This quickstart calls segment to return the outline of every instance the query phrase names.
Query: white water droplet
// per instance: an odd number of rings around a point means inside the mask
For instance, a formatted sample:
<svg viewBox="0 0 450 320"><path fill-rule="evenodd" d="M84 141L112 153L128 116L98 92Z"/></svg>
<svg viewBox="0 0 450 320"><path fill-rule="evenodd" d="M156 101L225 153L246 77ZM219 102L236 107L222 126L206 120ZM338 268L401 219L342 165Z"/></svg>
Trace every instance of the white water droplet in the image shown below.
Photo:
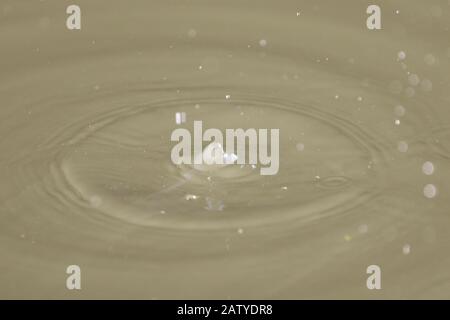
<svg viewBox="0 0 450 320"><path fill-rule="evenodd" d="M435 185L431 184L427 184L424 188L423 192L425 197L430 198L430 199L435 197L437 194L437 189Z"/></svg>
<svg viewBox="0 0 450 320"><path fill-rule="evenodd" d="M410 253L411 249L410 245L409 244L405 244L402 249L402 251L404 255L408 255Z"/></svg>
<svg viewBox="0 0 450 320"><path fill-rule="evenodd" d="M422 165L422 172L426 175L432 175L434 171L434 166L432 162L428 161Z"/></svg>
<svg viewBox="0 0 450 320"><path fill-rule="evenodd" d="M399 51L397 55L398 59L398 60L402 61L403 60L406 58L406 53L404 51L400 51L400 53Z"/></svg>
<svg viewBox="0 0 450 320"><path fill-rule="evenodd" d="M185 199L188 200L195 200L199 197L193 194L187 194L186 196L185 194Z"/></svg>

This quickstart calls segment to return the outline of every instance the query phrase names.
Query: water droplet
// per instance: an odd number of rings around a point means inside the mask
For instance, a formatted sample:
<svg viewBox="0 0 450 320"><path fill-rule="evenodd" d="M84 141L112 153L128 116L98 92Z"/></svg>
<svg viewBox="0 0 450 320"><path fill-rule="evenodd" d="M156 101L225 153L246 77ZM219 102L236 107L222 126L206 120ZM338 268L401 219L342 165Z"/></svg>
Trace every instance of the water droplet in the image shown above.
<svg viewBox="0 0 450 320"><path fill-rule="evenodd" d="M404 116L406 112L406 110L402 105L398 105L394 107L394 111L395 115L399 116L400 117Z"/></svg>
<svg viewBox="0 0 450 320"><path fill-rule="evenodd" d="M305 147L303 143L299 143L296 145L296 149L301 152L304 151Z"/></svg>
<svg viewBox="0 0 450 320"><path fill-rule="evenodd" d="M197 33L198 32L194 29L189 29L188 33L188 37L192 38L196 37Z"/></svg>
<svg viewBox="0 0 450 320"><path fill-rule="evenodd" d="M408 255L410 253L411 249L410 245L409 244L405 244L402 249L402 251L404 255Z"/></svg>
<svg viewBox="0 0 450 320"><path fill-rule="evenodd" d="M262 38L259 42L259 44L261 47L265 47L267 44L267 40L263 39Z"/></svg>
<svg viewBox="0 0 450 320"><path fill-rule="evenodd" d="M188 200L195 200L199 197L193 194L187 194L186 196L185 194L185 199Z"/></svg>
<svg viewBox="0 0 450 320"><path fill-rule="evenodd" d="M397 56L399 61L401 61L405 59L406 57L406 53L403 51L399 51L401 52L398 52Z"/></svg>
<svg viewBox="0 0 450 320"><path fill-rule="evenodd" d="M424 188L423 190L424 196L431 199L432 198L434 198L437 194L437 189L435 185L431 184L427 184Z"/></svg>
<svg viewBox="0 0 450 320"><path fill-rule="evenodd" d="M434 171L434 166L432 162L428 161L422 165L422 172L426 175L432 175Z"/></svg>

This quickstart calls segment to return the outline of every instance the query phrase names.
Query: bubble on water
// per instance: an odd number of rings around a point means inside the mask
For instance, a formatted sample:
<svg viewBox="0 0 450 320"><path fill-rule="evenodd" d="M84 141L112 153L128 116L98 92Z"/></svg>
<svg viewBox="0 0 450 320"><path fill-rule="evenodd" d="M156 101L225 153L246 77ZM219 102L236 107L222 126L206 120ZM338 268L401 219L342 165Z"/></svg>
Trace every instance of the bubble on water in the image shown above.
<svg viewBox="0 0 450 320"><path fill-rule="evenodd" d="M398 51L397 57L399 61L401 61L405 59L406 57L406 53L404 51L400 51L399 53Z"/></svg>
<svg viewBox="0 0 450 320"><path fill-rule="evenodd" d="M261 47L265 47L267 44L267 40L263 39L262 38L259 42L259 44Z"/></svg>
<svg viewBox="0 0 450 320"><path fill-rule="evenodd" d="M436 63L436 59L434 55L430 53L428 54L426 54L424 58L425 63L430 66L434 65Z"/></svg>
<svg viewBox="0 0 450 320"><path fill-rule="evenodd" d="M408 81L412 86L416 86L420 83L420 79L418 75L416 74L410 74L408 77Z"/></svg>
<svg viewBox="0 0 450 320"><path fill-rule="evenodd" d="M403 153L408 151L408 143L404 141L399 141L397 145L397 147L398 151Z"/></svg>
<svg viewBox="0 0 450 320"><path fill-rule="evenodd" d="M197 32L196 30L191 28L191 29L188 30L188 37L192 38L196 37L197 33Z"/></svg>
<svg viewBox="0 0 450 320"><path fill-rule="evenodd" d="M160 214L165 214L167 212L164 210L160 210Z"/></svg>
<svg viewBox="0 0 450 320"><path fill-rule="evenodd" d="M401 93L403 89L403 86L401 82L402 81L396 80L392 81L391 81L389 85L389 91L393 93L397 94Z"/></svg>
<svg viewBox="0 0 450 320"><path fill-rule="evenodd" d="M225 95L225 99L227 99L227 100L231 98L231 95Z"/></svg>
<svg viewBox="0 0 450 320"><path fill-rule="evenodd" d="M101 206L103 201L101 197L97 195L94 195L89 198L89 202L92 207L97 208Z"/></svg>
<svg viewBox="0 0 450 320"><path fill-rule="evenodd" d="M411 249L410 245L409 244L405 244L402 249L402 251L404 255L408 255L410 253Z"/></svg>
<svg viewBox="0 0 450 320"><path fill-rule="evenodd" d="M287 186L283 186L282 189L283 190L287 190L289 188Z"/></svg>
<svg viewBox="0 0 450 320"><path fill-rule="evenodd" d="M240 227L237 231L239 235L240 233L242 235L244 232L245 231L241 228Z"/></svg>
<svg viewBox="0 0 450 320"><path fill-rule="evenodd" d="M297 14L295 15L300 16L301 12L299 11L295 13Z"/></svg>
<svg viewBox="0 0 450 320"><path fill-rule="evenodd" d="M431 162L430 161L426 161L422 166L422 172L427 175L432 175L434 172L434 164Z"/></svg>
<svg viewBox="0 0 450 320"><path fill-rule="evenodd" d="M395 125L400 125L400 123L401 123L399 119L397 119L394 121Z"/></svg>
<svg viewBox="0 0 450 320"><path fill-rule="evenodd" d="M358 231L360 234L364 234L368 232L368 226L365 224L360 225L358 227Z"/></svg>
<svg viewBox="0 0 450 320"><path fill-rule="evenodd" d="M431 199L432 198L434 198L437 194L437 189L435 185L431 184L427 184L424 188L423 190L424 196Z"/></svg>
<svg viewBox="0 0 450 320"><path fill-rule="evenodd" d="M404 116L406 112L406 110L402 105L398 105L394 107L394 111L395 115L399 116L400 117Z"/></svg>
<svg viewBox="0 0 450 320"><path fill-rule="evenodd" d="M432 90L432 84L431 80L427 79L425 79L421 81L421 85L420 85L422 90L427 92Z"/></svg>
<svg viewBox="0 0 450 320"><path fill-rule="evenodd" d="M305 147L306 146L302 143L298 143L296 146L296 149L301 152L304 151Z"/></svg>
<svg viewBox="0 0 450 320"><path fill-rule="evenodd" d="M358 99L357 100L360 102L364 99L360 96L356 98Z"/></svg>

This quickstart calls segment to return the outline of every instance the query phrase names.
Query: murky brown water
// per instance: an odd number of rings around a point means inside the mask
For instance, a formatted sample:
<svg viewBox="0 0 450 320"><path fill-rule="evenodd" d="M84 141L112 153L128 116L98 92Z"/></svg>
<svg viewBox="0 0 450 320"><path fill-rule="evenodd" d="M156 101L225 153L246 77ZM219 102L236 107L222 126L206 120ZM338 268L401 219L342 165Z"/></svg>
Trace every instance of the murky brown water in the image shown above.
<svg viewBox="0 0 450 320"><path fill-rule="evenodd" d="M448 1L381 1L383 30L370 32L365 26L367 1L258 1L77 1L82 11L82 31L68 31L65 26L67 1L23 1L1 0L0 121L0 298L288 298L450 298L450 216L448 191L450 187L450 82L450 7ZM170 134L176 127L175 112L186 112L188 129L194 120L202 120L208 128L280 128L280 172L274 176L261 176L258 170L232 168L233 172L205 172L172 165ZM78 264L82 271L82 291L68 291L65 286L67 265ZM366 289L367 265L380 265L382 272L382 290Z"/></svg>

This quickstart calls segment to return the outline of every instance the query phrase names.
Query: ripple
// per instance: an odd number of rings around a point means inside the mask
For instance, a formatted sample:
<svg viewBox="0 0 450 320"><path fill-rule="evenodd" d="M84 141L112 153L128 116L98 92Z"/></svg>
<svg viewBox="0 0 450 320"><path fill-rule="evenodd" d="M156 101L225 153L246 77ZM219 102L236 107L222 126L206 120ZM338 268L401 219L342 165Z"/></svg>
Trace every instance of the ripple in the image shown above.
<svg viewBox="0 0 450 320"><path fill-rule="evenodd" d="M161 101L136 107L127 107L110 112L90 121L90 125L61 143L66 146L59 156L58 172L70 187L61 192L71 193L70 198L78 197L83 201L92 204L92 198L101 199L94 207L106 215L137 225L181 229L221 229L282 223L286 220L309 220L322 218L326 215L333 215L377 194L377 173L373 170L368 177L367 163L378 158L382 162L382 155L363 130L346 120L319 110L312 106L265 97L246 96L235 94L232 101L199 97L194 100L177 100ZM260 176L259 170L246 166L232 165L213 173L196 170L185 166L175 166L170 161L170 133L177 125L174 121L174 115L180 111L185 112L189 120L184 125L189 128L193 120L203 120L205 127L224 128L283 128L280 140L280 173L273 177ZM312 151L299 153L296 146L299 139L307 142ZM316 187L313 171L329 175L319 181L320 191ZM196 194L195 200L186 201L185 194ZM345 170L347 177L339 177L331 175ZM273 214L273 206L281 206L285 209ZM284 185L291 187L296 191L281 191ZM317 156L324 157L322 163L317 163ZM360 183L351 185L352 179ZM306 131L310 138L304 139Z"/></svg>
<svg viewBox="0 0 450 320"><path fill-rule="evenodd" d="M258 3L257 7L240 2L173 4L139 2L133 5L98 0L95 6L83 7L83 30L70 34L61 22L61 8L53 5L11 3L4 12L2 31L4 42L1 79L0 138L0 248L3 254L0 266L8 275L0 285L0 296L62 297L59 273L70 263L79 264L97 283L89 283L83 297L107 295L143 298L299 298L349 296L367 297L372 294L355 282L342 281L364 272L365 265L373 262L403 273L384 295L441 297L445 293L448 265L438 254L446 250L442 237L448 224L448 161L450 157L447 86L448 60L442 44L448 39L448 22L436 15L422 16L427 8L415 3L386 5L385 12L396 12L394 24L387 23L380 32L366 33L361 7L323 4ZM233 165L212 169L171 163L171 131L177 127L192 128L193 120L202 120L205 128L280 128L280 169L276 176L261 176L259 167ZM431 230L435 240L423 242L423 231ZM328 282L330 271L341 287ZM124 278L128 279L117 288L114 279ZM412 247L407 256L401 253L405 245ZM430 257L445 263L429 265ZM413 257L416 268L409 268Z"/></svg>

